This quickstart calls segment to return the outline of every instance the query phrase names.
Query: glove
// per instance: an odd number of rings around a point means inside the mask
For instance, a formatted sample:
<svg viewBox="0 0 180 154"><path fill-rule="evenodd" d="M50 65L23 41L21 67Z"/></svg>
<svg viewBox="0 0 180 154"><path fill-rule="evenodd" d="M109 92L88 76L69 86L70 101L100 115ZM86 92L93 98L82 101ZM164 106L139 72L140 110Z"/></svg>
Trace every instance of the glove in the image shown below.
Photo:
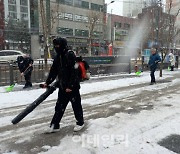
<svg viewBox="0 0 180 154"><path fill-rule="evenodd" d="M45 82L44 84L40 84L39 87L42 88L47 88L48 86Z"/></svg>

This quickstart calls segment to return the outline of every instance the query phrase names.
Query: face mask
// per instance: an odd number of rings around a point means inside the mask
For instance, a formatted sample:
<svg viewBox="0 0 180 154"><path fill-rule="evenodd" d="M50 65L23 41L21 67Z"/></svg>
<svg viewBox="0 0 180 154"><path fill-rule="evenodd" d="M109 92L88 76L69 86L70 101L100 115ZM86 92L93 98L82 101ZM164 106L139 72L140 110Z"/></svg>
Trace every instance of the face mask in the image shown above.
<svg viewBox="0 0 180 154"><path fill-rule="evenodd" d="M66 51L65 49L58 47L54 47L55 50L58 55L64 55Z"/></svg>

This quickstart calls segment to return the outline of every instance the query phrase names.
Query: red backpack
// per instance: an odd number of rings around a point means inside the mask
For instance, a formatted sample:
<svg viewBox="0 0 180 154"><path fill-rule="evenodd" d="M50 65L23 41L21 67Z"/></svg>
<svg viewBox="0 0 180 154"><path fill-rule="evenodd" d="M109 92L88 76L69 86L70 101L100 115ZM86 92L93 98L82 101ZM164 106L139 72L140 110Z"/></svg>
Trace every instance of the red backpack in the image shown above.
<svg viewBox="0 0 180 154"><path fill-rule="evenodd" d="M91 79L90 78L90 73L89 68L90 68L88 63L84 60L83 61L82 57L78 57L76 58L77 60L76 61L78 65L79 76L80 82L87 80Z"/></svg>

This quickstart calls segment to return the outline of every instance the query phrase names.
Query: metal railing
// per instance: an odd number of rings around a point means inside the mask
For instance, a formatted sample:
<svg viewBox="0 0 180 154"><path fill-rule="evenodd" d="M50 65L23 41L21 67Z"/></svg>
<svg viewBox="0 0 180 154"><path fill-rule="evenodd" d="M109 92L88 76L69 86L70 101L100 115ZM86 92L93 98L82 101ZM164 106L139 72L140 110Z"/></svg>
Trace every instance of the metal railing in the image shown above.
<svg viewBox="0 0 180 154"><path fill-rule="evenodd" d="M122 72L131 73L131 66L130 57L128 56L102 56L100 57L82 57L89 63L90 67L91 75L107 74L112 73L118 73ZM9 85L14 84L12 83L24 84L24 77L22 77L18 68L17 64L13 63L8 63L10 62L4 61L5 62L0 61L0 86ZM34 83L43 82L45 81L47 77L46 74L50 72L45 72L45 67L44 60L34 60L33 69L31 77L32 82ZM52 64L52 60L48 60L48 70L49 70Z"/></svg>
<svg viewBox="0 0 180 154"><path fill-rule="evenodd" d="M0 86L9 85L16 83L18 83L20 84L25 82L23 77L21 75L18 67L17 64L6 61L0 61ZM44 60L35 60L33 65L33 69L31 77L32 82L42 82L46 80L47 76L44 74L46 74L45 69ZM52 60L48 60L48 71L52 64Z"/></svg>

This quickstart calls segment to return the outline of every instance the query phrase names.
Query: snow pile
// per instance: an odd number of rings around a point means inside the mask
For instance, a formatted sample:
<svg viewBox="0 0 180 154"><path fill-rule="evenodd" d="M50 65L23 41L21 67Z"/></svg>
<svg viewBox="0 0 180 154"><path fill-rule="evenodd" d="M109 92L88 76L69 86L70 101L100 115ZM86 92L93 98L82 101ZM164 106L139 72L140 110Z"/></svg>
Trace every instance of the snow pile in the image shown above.
<svg viewBox="0 0 180 154"><path fill-rule="evenodd" d="M135 115L126 114L122 113L118 113L114 116L106 118L102 118L94 120L89 120L87 130L80 135L68 136L61 140L60 146L53 147L46 152L41 152L44 154L59 154L59 152L66 154L75 154L84 153L89 154L93 153L100 154L107 154L112 153L117 154L121 153L132 154L136 153L149 154L156 154L160 153L167 154L174 153L160 146L156 143L162 139L170 134L180 134L180 130L178 129L180 126L180 118L179 107L180 109L179 100L179 95L174 95L173 100L170 104L174 105L170 109L166 107L162 107L164 104L164 102L170 102L168 98L166 97L159 98L158 102L153 102L156 108L153 112L151 111L143 111L139 114ZM161 108L157 107L161 106Z"/></svg>

